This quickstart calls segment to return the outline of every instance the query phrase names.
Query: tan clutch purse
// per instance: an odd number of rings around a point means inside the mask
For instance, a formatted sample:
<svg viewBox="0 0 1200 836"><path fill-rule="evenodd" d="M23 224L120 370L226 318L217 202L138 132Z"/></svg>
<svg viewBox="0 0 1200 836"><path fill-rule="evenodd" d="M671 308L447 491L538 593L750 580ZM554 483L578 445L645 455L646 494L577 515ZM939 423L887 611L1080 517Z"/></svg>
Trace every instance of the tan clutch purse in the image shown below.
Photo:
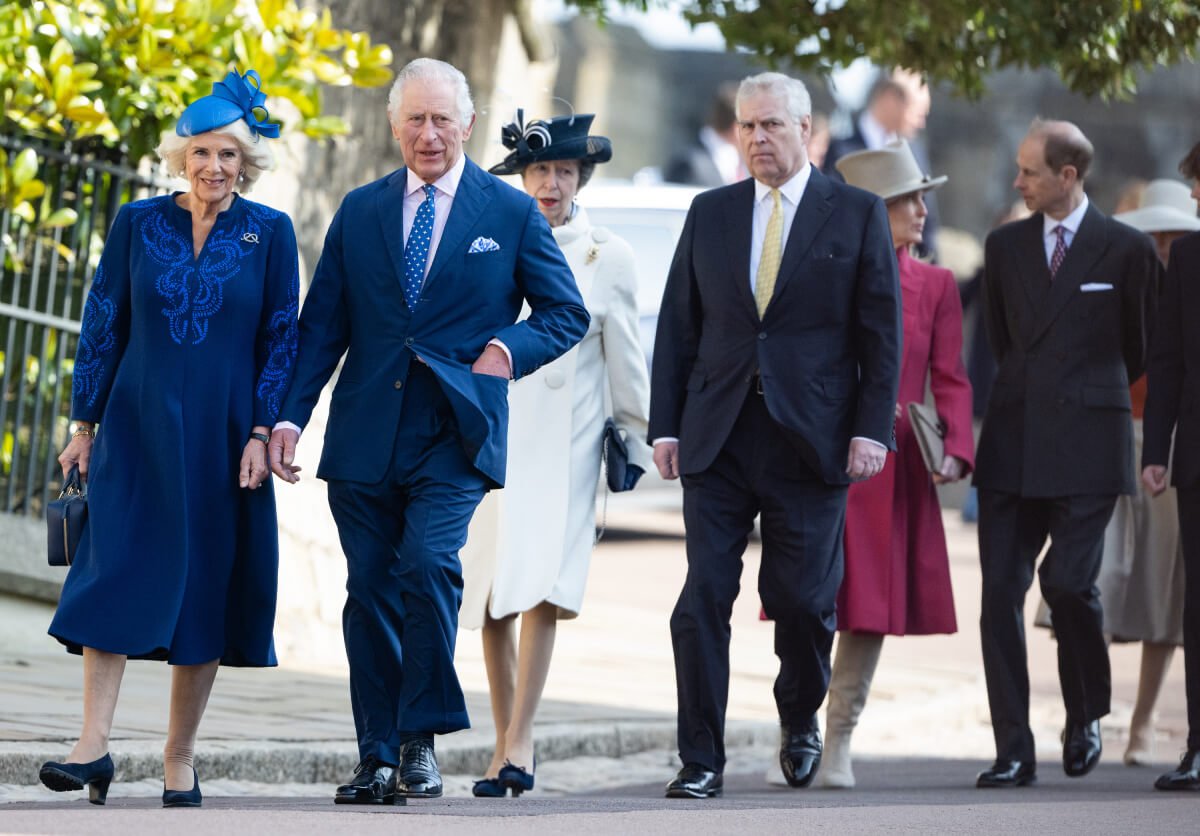
<svg viewBox="0 0 1200 836"><path fill-rule="evenodd" d="M944 446L945 426L934 408L921 403L912 402L907 405L909 418L919 445L925 466L930 473L939 473L944 457Z"/></svg>

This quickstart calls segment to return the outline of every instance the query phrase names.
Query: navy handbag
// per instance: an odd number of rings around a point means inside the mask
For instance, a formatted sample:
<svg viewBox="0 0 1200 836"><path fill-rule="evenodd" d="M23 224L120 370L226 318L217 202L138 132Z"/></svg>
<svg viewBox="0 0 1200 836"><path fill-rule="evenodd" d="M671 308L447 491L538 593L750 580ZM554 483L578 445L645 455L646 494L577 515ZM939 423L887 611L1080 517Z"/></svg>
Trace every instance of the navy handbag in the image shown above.
<svg viewBox="0 0 1200 836"><path fill-rule="evenodd" d="M603 436L602 459L605 467L607 488L613 492L622 492L632 490L644 471L641 467L629 463L628 449L612 417L606 420Z"/></svg>
<svg viewBox="0 0 1200 836"><path fill-rule="evenodd" d="M86 488L82 482L76 465L71 468L65 478L62 491L58 499L48 502L46 506L46 516L48 528L48 563L52 566L69 566L73 561L85 527L87 517Z"/></svg>

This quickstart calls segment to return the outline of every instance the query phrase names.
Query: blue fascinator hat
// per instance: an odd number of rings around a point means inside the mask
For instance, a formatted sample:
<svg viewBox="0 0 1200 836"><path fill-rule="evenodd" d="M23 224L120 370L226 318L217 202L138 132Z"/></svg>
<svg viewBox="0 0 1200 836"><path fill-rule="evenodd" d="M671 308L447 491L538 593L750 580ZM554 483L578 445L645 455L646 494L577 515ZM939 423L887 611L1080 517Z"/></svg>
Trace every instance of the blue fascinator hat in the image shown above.
<svg viewBox="0 0 1200 836"><path fill-rule="evenodd" d="M176 124L176 134L183 137L195 136L243 119L255 137L278 138L280 131L279 125L267 122L269 114L265 106L266 95L261 89L261 79L256 71L250 70L243 76L232 70L222 81L214 82L212 93L193 102L185 110Z"/></svg>

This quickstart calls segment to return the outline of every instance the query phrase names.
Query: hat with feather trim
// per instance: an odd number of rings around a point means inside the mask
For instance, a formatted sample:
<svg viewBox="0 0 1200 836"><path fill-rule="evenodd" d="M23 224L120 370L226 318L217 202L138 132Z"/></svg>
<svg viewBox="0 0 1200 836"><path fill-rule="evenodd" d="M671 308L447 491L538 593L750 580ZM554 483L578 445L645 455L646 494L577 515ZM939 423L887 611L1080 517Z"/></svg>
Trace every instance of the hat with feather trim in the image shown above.
<svg viewBox="0 0 1200 836"><path fill-rule="evenodd" d="M502 142L511 152L503 161L489 169L491 174L504 175L518 173L531 164L548 161L567 160L600 163L610 161L612 154L611 142L607 137L587 135L595 114L577 114L523 123L523 110L517 109L515 121L502 128Z"/></svg>

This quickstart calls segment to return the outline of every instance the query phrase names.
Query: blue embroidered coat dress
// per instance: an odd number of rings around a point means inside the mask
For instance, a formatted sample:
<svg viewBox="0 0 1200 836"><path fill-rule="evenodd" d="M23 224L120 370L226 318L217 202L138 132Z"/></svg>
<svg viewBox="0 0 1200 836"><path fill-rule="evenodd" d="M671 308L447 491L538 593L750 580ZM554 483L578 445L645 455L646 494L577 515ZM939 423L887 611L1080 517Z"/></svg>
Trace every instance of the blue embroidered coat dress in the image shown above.
<svg viewBox="0 0 1200 836"><path fill-rule="evenodd" d="M88 474L89 521L49 631L73 653L84 646L137 658L164 659L173 664L199 664L218 659L226 665L265 666L277 664L272 639L279 549L271 479L253 491L238 487L239 462L253 425L272 425L290 383L297 341L298 267L295 235L288 215L239 197L218 217L198 258L194 258L190 213L171 194L123 206L112 227L85 306L73 378L72 418L99 423Z"/></svg>

